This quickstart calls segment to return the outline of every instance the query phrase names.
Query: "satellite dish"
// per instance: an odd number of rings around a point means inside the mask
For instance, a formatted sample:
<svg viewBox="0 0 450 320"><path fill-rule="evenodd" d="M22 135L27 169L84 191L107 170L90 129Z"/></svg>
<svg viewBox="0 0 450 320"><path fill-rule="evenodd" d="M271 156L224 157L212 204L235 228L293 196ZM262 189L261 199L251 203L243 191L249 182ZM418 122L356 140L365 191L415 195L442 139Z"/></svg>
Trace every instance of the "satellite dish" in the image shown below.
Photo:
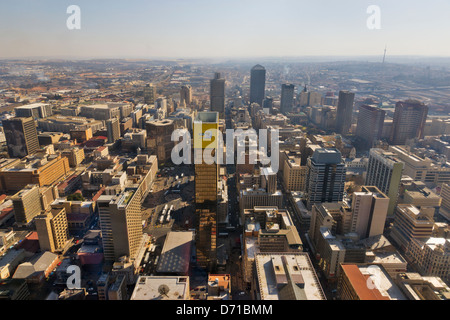
<svg viewBox="0 0 450 320"><path fill-rule="evenodd" d="M166 285L160 285L158 289L159 294L161 295L165 295L167 297L169 296L167 295L170 290L168 286Z"/></svg>

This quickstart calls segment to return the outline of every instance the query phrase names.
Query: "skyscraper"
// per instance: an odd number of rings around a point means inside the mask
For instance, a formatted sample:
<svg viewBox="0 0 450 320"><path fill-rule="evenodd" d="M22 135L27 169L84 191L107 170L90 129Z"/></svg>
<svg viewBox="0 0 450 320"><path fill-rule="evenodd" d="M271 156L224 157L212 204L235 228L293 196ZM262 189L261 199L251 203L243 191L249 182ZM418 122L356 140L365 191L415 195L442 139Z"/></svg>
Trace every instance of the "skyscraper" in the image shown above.
<svg viewBox="0 0 450 320"><path fill-rule="evenodd" d="M190 85L183 85L180 90L180 104L186 106L190 105L192 101L192 89Z"/></svg>
<svg viewBox="0 0 450 320"><path fill-rule="evenodd" d="M98 198L97 203L99 214L100 227L102 232L102 238L104 257L106 261L117 261L120 257L127 256L131 260L135 259L142 241L143 237L142 216L141 205L148 193L151 182L155 174L157 165L155 156L152 166L155 169L151 169L141 175L141 179L136 183L128 186L120 193L115 195L102 195Z"/></svg>
<svg viewBox="0 0 450 320"><path fill-rule="evenodd" d="M367 105L363 105L359 108L359 112L357 122L356 135L363 140L366 144L368 148L372 147L373 142L380 139L383 131L383 127L385 115L385 111L380 108L375 107Z"/></svg>
<svg viewBox="0 0 450 320"><path fill-rule="evenodd" d="M251 70L250 85L250 103L258 103L261 107L265 96L266 69L262 66L258 64L254 66Z"/></svg>
<svg viewBox="0 0 450 320"><path fill-rule="evenodd" d="M293 84L282 84L281 95L280 111L284 114L291 112L293 107L294 99L294 88L295 88Z"/></svg>
<svg viewBox="0 0 450 320"><path fill-rule="evenodd" d="M194 148L195 178L195 206L197 218L196 247L197 264L204 268L212 270L215 268L217 257L216 249L217 227L217 208L218 186L218 161L211 163L202 157L207 153L213 156L218 155L213 150L218 148L217 139L219 132L219 116L217 112L199 112L194 123L194 138L193 136Z"/></svg>
<svg viewBox="0 0 450 320"><path fill-rule="evenodd" d="M37 133L35 121L31 117L25 118L18 117L6 120L3 120L2 123L7 144L8 152L9 156L13 158L22 158L37 151L40 147Z"/></svg>
<svg viewBox="0 0 450 320"><path fill-rule="evenodd" d="M351 126L352 122L353 106L354 101L355 93L348 91L339 91L339 99L337 108L336 127L336 132L344 135L349 133Z"/></svg>
<svg viewBox="0 0 450 320"><path fill-rule="evenodd" d="M393 127L391 135L390 142L393 145L404 145L408 139L420 138L424 138L424 129L427 117L428 107L422 103L416 100L398 101L396 104L393 121Z"/></svg>
<svg viewBox="0 0 450 320"><path fill-rule="evenodd" d="M210 80L210 110L214 112L218 112L222 118L225 111L225 79L221 78L221 73L216 72L213 79Z"/></svg>
<svg viewBox="0 0 450 320"><path fill-rule="evenodd" d="M319 204L325 202L335 202L342 201L344 189L346 173L346 169L340 152L336 149L326 149L322 148L316 150L312 156L307 161L307 206L310 211L314 204Z"/></svg>
<svg viewBox="0 0 450 320"><path fill-rule="evenodd" d="M365 185L371 186L375 186L383 193L388 196L389 199L388 216L392 216L397 202L399 190L404 164L394 153L373 147L370 151Z"/></svg>
<svg viewBox="0 0 450 320"><path fill-rule="evenodd" d="M39 215L35 218L36 228L38 234L39 242L41 250L49 251L54 252L63 250L67 243L69 237L66 210L62 208L57 209L53 208L51 210L43 214Z"/></svg>
<svg viewBox="0 0 450 320"><path fill-rule="evenodd" d="M108 143L113 143L119 139L120 137L120 126L119 119L117 118L113 118L106 121L106 125L107 133Z"/></svg>
<svg viewBox="0 0 450 320"><path fill-rule="evenodd" d="M353 193L352 206L352 227L351 231L357 233L360 237L362 239L383 234L389 203L389 198L376 187L372 186L363 186L362 191Z"/></svg>
<svg viewBox="0 0 450 320"><path fill-rule="evenodd" d="M156 99L156 88L151 82L144 87L143 95L144 93L144 103L147 104L154 104Z"/></svg>

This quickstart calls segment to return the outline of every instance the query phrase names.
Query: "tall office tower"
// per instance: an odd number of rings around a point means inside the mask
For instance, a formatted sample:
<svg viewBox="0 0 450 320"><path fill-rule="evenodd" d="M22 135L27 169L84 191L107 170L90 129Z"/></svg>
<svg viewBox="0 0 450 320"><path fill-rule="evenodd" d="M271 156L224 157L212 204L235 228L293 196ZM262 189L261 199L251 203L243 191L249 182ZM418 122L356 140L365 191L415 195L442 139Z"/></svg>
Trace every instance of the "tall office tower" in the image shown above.
<svg viewBox="0 0 450 320"><path fill-rule="evenodd" d="M388 216L390 217L394 214L394 210L397 203L399 188L404 166L404 164L394 153L376 148L372 148L369 153L369 159L366 177L365 185L371 186L375 186L389 198Z"/></svg>
<svg viewBox="0 0 450 320"><path fill-rule="evenodd" d="M363 186L361 192L354 192L352 200L352 224L351 231L357 233L361 239L363 239L383 234L389 203L389 198L376 187L372 186Z"/></svg>
<svg viewBox="0 0 450 320"><path fill-rule="evenodd" d="M151 105L155 104L156 96L156 86L155 86L151 83L150 83L145 86L143 91L144 99L144 103L147 104L151 104Z"/></svg>
<svg viewBox="0 0 450 320"><path fill-rule="evenodd" d="M120 123L118 118L114 118L106 121L106 125L107 133L108 143L113 143L119 139L120 139Z"/></svg>
<svg viewBox="0 0 450 320"><path fill-rule="evenodd" d="M40 196L39 187L36 185L29 184L24 188L13 196L12 195L11 201L12 199L15 215L16 224L23 225L27 224L33 220L33 218L41 213L42 207Z"/></svg>
<svg viewBox="0 0 450 320"><path fill-rule="evenodd" d="M185 107L186 106L190 105L192 101L192 89L190 85L183 85L180 90L180 103L182 106L184 102Z"/></svg>
<svg viewBox="0 0 450 320"><path fill-rule="evenodd" d="M349 133L352 122L353 106L354 101L355 93L347 91L339 91L339 99L337 108L336 127L336 131L341 134L345 134Z"/></svg>
<svg viewBox="0 0 450 320"><path fill-rule="evenodd" d="M383 127L385 115L385 111L379 108L367 105L363 105L359 108L359 112L357 122L356 135L363 140L366 144L368 148L372 148L373 142L380 139L383 131Z"/></svg>
<svg viewBox="0 0 450 320"><path fill-rule="evenodd" d="M127 256L131 260L135 259L142 241L143 235L141 205L148 191L149 185L149 180L152 175L152 170L149 170L141 179L138 184L134 184L127 188L118 195L102 195L98 198L97 203L99 213L104 255L105 260L110 261L115 261L123 256Z"/></svg>
<svg viewBox="0 0 450 320"><path fill-rule="evenodd" d="M210 110L213 112L218 112L221 117L225 116L224 115L225 109L225 79L221 78L221 73L216 72L213 79L210 80Z"/></svg>
<svg viewBox="0 0 450 320"><path fill-rule="evenodd" d="M16 117L11 119L3 120L2 123L7 144L8 152L9 156L13 158L22 158L37 151L40 148L39 143L35 121L31 117L25 118Z"/></svg>
<svg viewBox="0 0 450 320"><path fill-rule="evenodd" d="M400 101L396 103L393 121L393 128L391 133L390 142L393 145L404 145L408 139L420 138L420 139L424 137L424 130L428 111L428 107L422 103L416 100L408 100L404 101Z"/></svg>
<svg viewBox="0 0 450 320"><path fill-rule="evenodd" d="M217 258L216 244L217 230L217 208L218 186L218 174L219 168L218 161L210 162L202 156L206 154L213 156L219 155L211 149L217 150L218 146L217 139L219 133L219 114L216 112L199 112L194 122L194 135L193 139L194 147L195 181L195 205L197 218L196 249L197 262L200 267L211 270L215 269Z"/></svg>
<svg viewBox="0 0 450 320"><path fill-rule="evenodd" d="M325 202L335 202L342 201L343 197L346 173L346 169L340 152L336 149L327 149L321 148L315 150L314 154L307 161L307 206L310 211L314 204L319 204Z"/></svg>
<svg viewBox="0 0 450 320"><path fill-rule="evenodd" d="M254 66L251 70L250 85L250 103L258 103L261 107L265 96L266 69L262 66L258 64Z"/></svg>
<svg viewBox="0 0 450 320"><path fill-rule="evenodd" d="M281 113L285 114L292 111L293 106L294 102L294 90L295 86L292 84L282 84L281 94L281 98L280 109Z"/></svg>
<svg viewBox="0 0 450 320"><path fill-rule="evenodd" d="M54 252L58 251L62 251L66 245L69 237L68 228L68 224L67 220L66 211L64 208L52 208L49 212L39 215L35 218L36 230L38 234L39 242L41 250L49 251Z"/></svg>

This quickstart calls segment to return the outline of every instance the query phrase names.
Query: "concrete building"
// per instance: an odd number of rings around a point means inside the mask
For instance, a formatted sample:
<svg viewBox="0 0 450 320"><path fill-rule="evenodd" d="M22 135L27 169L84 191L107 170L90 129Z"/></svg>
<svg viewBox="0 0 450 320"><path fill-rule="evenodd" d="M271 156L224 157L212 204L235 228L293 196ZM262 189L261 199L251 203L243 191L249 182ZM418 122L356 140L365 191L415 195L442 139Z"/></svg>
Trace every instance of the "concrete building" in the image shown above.
<svg viewBox="0 0 450 320"><path fill-rule="evenodd" d="M389 146L389 151L395 154L400 161L404 162L404 169L403 174L408 175L416 181L423 181L427 186L432 187L439 186L443 183L450 183L450 161L440 162L427 158L423 158L408 151L405 147L399 146Z"/></svg>
<svg viewBox="0 0 450 320"><path fill-rule="evenodd" d="M393 119L393 127L390 139L390 144L395 145L404 145L407 140L417 138L423 139L424 135L424 129L428 111L428 107L419 101L414 100L398 101L395 107L395 111Z"/></svg>
<svg viewBox="0 0 450 320"><path fill-rule="evenodd" d="M437 277L430 277L422 276L418 273L406 272L405 273L399 274L396 279L397 282L404 295L410 300L450 300L450 289L441 278Z"/></svg>
<svg viewBox="0 0 450 320"><path fill-rule="evenodd" d="M106 129L107 133L108 143L115 143L120 137L120 123L118 118L111 118L107 120L106 121Z"/></svg>
<svg viewBox="0 0 450 320"><path fill-rule="evenodd" d="M339 151L335 149L326 149L322 148L315 151L312 157L308 158L307 163L307 185L306 190L307 208L310 210L315 203L334 202L342 201L346 174L345 164Z"/></svg>
<svg viewBox="0 0 450 320"><path fill-rule="evenodd" d="M418 269L422 275L439 277L446 281L450 280L450 239L430 237L424 239L414 238L410 241L406 249L405 255Z"/></svg>
<svg viewBox="0 0 450 320"><path fill-rule="evenodd" d="M433 217L434 213L434 209L424 208L419 209L411 204L404 205L400 204L397 207L394 219L394 224L391 233L392 238L399 246L404 251L407 247L412 239L425 239L431 237L433 230L434 222Z"/></svg>
<svg viewBox="0 0 450 320"><path fill-rule="evenodd" d="M378 266L350 264L341 264L341 272L339 277L337 293L339 300L406 300L406 298L398 287L383 268Z"/></svg>
<svg viewBox="0 0 450 320"><path fill-rule="evenodd" d="M126 186L122 192L116 195L101 195L98 199L96 204L98 208L103 240L104 256L106 261L114 261L123 256L127 256L131 260L136 259L143 236L141 205L149 191L154 177L154 170L145 170L142 174L135 177L135 182Z"/></svg>
<svg viewBox="0 0 450 320"><path fill-rule="evenodd" d="M8 153L11 158L22 158L35 152L40 148L36 127L35 121L31 117L25 118L18 118L13 118L2 121L3 130L5 135Z"/></svg>
<svg viewBox="0 0 450 320"><path fill-rule="evenodd" d="M443 183L442 186L440 196L442 199L441 206L439 212L439 213L450 221L450 185L446 183Z"/></svg>
<svg viewBox="0 0 450 320"><path fill-rule="evenodd" d="M16 117L23 117L27 118L30 117L34 119L45 118L52 115L52 107L50 104L44 103L35 103L26 105L22 106L16 107L14 109Z"/></svg>
<svg viewBox="0 0 450 320"><path fill-rule="evenodd" d="M36 216L40 214L42 210L42 206L40 196L39 188L37 185L33 185L29 184L23 189L17 193L11 198L13 202L16 223L20 225L26 225L30 223Z"/></svg>
<svg viewBox="0 0 450 320"><path fill-rule="evenodd" d="M70 168L71 167L76 167L81 164L81 162L85 159L85 155L84 150L85 149L76 147L68 150L65 150L61 152L62 156L66 157L68 160Z"/></svg>
<svg viewBox="0 0 450 320"><path fill-rule="evenodd" d="M388 210L389 198L376 187L368 186L363 186L361 192L354 192L351 205L352 211L352 223L351 232L357 233L360 237L362 239L383 234L386 219Z"/></svg>
<svg viewBox="0 0 450 320"><path fill-rule="evenodd" d="M137 281L133 292L131 296L130 300L190 300L190 292L189 277L185 276L140 276Z"/></svg>
<svg viewBox="0 0 450 320"><path fill-rule="evenodd" d="M36 226L36 230L38 234L39 242L41 250L53 252L62 252L65 248L67 244L69 236L67 218L65 208L59 209L51 209L50 211L36 217L35 220Z"/></svg>
<svg viewBox="0 0 450 320"><path fill-rule="evenodd" d="M59 155L34 154L36 155L27 157L15 165L4 169L0 171L0 189L5 192L12 191L19 191L27 185L30 184L37 184L39 187L51 185L63 179L68 173L70 169L68 159Z"/></svg>
<svg viewBox="0 0 450 320"><path fill-rule="evenodd" d="M183 85L180 90L180 105L185 106L185 107L190 105L192 101L192 87L189 85Z"/></svg>
<svg viewBox="0 0 450 320"><path fill-rule="evenodd" d="M231 276L228 274L208 274L207 296L207 300L231 300Z"/></svg>
<svg viewBox="0 0 450 320"><path fill-rule="evenodd" d="M284 186L287 191L306 191L307 175L307 166L303 165L302 166L300 154L296 154L288 151L283 151L281 157L281 161L283 180Z"/></svg>
<svg viewBox="0 0 450 320"><path fill-rule="evenodd" d="M259 300L326 300L325 296L316 273L307 253L260 253L256 254L255 263L256 272L254 276L252 287L252 294L254 299Z"/></svg>
<svg viewBox="0 0 450 320"><path fill-rule="evenodd" d="M37 121L38 127L44 131L49 132L58 132L69 133L74 130L76 131L81 130L86 130L91 129L93 133L94 133L102 129L103 125L103 121L93 119L89 119L84 117L78 117L57 115L55 116L51 116L44 119L40 119Z"/></svg>
<svg viewBox="0 0 450 320"><path fill-rule="evenodd" d="M150 105L154 105L157 97L156 88L152 83L149 83L148 85L147 83L143 90L144 99L144 103Z"/></svg>
<svg viewBox="0 0 450 320"><path fill-rule="evenodd" d="M393 216L398 197L399 189L403 171L404 164L394 153L373 147L370 152L365 184L369 186L375 186L389 198L388 217L392 217Z"/></svg>

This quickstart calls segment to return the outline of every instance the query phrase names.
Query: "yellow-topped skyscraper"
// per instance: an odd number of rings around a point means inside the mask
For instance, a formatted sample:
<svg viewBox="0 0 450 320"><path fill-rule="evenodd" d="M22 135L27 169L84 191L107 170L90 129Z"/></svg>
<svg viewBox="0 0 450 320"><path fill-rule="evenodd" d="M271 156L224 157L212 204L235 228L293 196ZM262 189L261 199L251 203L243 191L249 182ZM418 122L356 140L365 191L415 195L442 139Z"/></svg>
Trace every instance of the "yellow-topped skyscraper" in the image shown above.
<svg viewBox="0 0 450 320"><path fill-rule="evenodd" d="M215 158L219 143L218 137L221 133L219 130L219 112L199 112L194 122L194 135L193 139L194 149L195 179L195 198L197 225L196 240L196 248L197 262L200 267L211 270L215 268L217 257L216 247L217 229L217 205L219 161Z"/></svg>

